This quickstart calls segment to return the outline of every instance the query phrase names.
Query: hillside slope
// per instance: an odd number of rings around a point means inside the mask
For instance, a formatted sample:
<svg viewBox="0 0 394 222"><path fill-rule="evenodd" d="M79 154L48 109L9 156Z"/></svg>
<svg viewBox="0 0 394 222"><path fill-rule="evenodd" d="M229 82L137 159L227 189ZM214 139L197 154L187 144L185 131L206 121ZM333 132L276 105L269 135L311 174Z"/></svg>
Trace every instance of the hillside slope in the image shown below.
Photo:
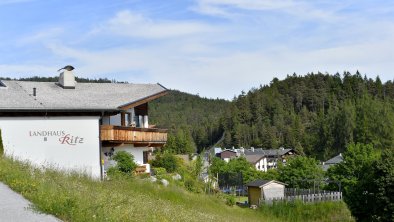
<svg viewBox="0 0 394 222"><path fill-rule="evenodd" d="M224 143L226 147L235 146L274 148L283 147L296 149L301 153L317 157L321 159L326 159L344 151L347 144L354 142L372 144L379 149L394 148L394 85L391 80L383 84L378 77L374 80L363 77L358 73L352 75L346 71L342 76L338 74L332 75L319 73L302 76L292 75L281 81L275 79L268 85L253 89L237 97L233 102L230 111L226 114L224 126L226 132Z"/></svg>
<svg viewBox="0 0 394 222"><path fill-rule="evenodd" d="M271 208L267 206L260 210L253 210L236 206L228 207L221 198L202 194L190 193L174 185L168 187L137 178L121 177L105 181L93 181L86 177L76 174L67 175L50 169L43 170L34 168L25 163L18 162L11 159L0 156L0 180L22 195L34 204L34 209L53 215L64 221L201 221L325 221L353 221L345 204L341 203L324 203L312 205L289 204L283 207L279 206Z"/></svg>
<svg viewBox="0 0 394 222"><path fill-rule="evenodd" d="M223 128L221 124L224 113L230 108L230 102L222 99L212 99L202 98L198 95L194 95L174 90L170 90L169 94L154 101L149 104L150 120L153 124L156 124L160 127L170 129L170 139L185 140L184 142L189 144L190 147L182 151L189 152L195 152L196 147L199 151L214 144L223 135Z"/></svg>

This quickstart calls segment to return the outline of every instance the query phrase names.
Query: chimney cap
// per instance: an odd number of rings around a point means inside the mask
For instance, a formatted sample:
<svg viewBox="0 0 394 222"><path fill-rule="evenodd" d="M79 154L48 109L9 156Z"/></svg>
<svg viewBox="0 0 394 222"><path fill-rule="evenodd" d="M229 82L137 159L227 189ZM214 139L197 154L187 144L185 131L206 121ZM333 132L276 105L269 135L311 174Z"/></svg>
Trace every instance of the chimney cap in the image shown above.
<svg viewBox="0 0 394 222"><path fill-rule="evenodd" d="M58 70L58 72L62 70L64 70L71 71L75 69L74 67L70 65L66 65L66 66Z"/></svg>

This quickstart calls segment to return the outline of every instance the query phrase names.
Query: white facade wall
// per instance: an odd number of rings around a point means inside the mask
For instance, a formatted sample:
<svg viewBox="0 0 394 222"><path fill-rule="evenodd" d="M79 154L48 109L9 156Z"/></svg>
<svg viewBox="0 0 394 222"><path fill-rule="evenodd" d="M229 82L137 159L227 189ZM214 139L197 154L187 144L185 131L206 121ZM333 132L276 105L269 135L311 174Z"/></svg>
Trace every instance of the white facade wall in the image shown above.
<svg viewBox="0 0 394 222"><path fill-rule="evenodd" d="M106 147L102 147L102 152L104 153L102 154L111 152L111 150L113 148L114 152L115 153L120 151L124 151L128 152L134 156L134 161L139 165L144 165L148 168L146 172L150 172L150 165L148 164L144 164L143 161L143 153L144 151L148 151L152 148L146 147L135 147L130 144L126 144L128 145L124 145L117 147ZM110 160L109 156L104 156L104 169L106 170L110 167L116 165L115 161Z"/></svg>
<svg viewBox="0 0 394 222"><path fill-rule="evenodd" d="M85 173L94 178L100 178L101 173L100 160L99 123L100 117L24 117L0 118L0 124L5 154L21 160L26 160L37 166L48 166L68 171L73 170Z"/></svg>
<svg viewBox="0 0 394 222"><path fill-rule="evenodd" d="M257 162L255 164L255 168L260 171L266 172L267 170L267 158L263 158L261 159Z"/></svg>

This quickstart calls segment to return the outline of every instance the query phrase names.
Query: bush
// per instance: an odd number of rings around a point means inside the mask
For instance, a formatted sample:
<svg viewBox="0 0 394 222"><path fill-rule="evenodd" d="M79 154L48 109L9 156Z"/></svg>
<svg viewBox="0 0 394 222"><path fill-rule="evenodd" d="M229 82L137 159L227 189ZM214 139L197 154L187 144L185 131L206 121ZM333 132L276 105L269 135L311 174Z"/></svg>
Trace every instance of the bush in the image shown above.
<svg viewBox="0 0 394 222"><path fill-rule="evenodd" d="M153 168L153 170L156 176L161 176L166 174L167 173L166 169L161 167L156 167L158 168Z"/></svg>
<svg viewBox="0 0 394 222"><path fill-rule="evenodd" d="M111 158L117 162L116 167L118 170L124 173L130 173L134 171L136 169L137 165L134 161L134 156L131 154L125 151L118 151L120 152L116 152L115 155Z"/></svg>
<svg viewBox="0 0 394 222"><path fill-rule="evenodd" d="M226 204L229 206L234 206L236 202L235 199L236 198L232 195L228 195L226 198Z"/></svg>
<svg viewBox="0 0 394 222"><path fill-rule="evenodd" d="M156 167L160 167L165 168L167 172L171 173L175 172L178 167L178 162L176 157L172 154L168 152L166 152L162 154L157 154L155 160L152 161L152 166Z"/></svg>
<svg viewBox="0 0 394 222"><path fill-rule="evenodd" d="M189 191L194 192L198 191L198 187L197 186L196 181L191 178L188 178L184 180L184 187Z"/></svg>

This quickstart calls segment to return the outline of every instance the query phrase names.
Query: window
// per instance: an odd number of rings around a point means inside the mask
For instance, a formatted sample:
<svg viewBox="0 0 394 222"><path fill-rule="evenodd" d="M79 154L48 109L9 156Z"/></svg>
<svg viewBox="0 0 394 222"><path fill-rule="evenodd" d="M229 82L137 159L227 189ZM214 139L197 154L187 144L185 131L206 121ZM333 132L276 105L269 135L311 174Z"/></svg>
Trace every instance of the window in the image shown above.
<svg viewBox="0 0 394 222"><path fill-rule="evenodd" d="M143 164L147 164L148 162L149 151L143 151Z"/></svg>

